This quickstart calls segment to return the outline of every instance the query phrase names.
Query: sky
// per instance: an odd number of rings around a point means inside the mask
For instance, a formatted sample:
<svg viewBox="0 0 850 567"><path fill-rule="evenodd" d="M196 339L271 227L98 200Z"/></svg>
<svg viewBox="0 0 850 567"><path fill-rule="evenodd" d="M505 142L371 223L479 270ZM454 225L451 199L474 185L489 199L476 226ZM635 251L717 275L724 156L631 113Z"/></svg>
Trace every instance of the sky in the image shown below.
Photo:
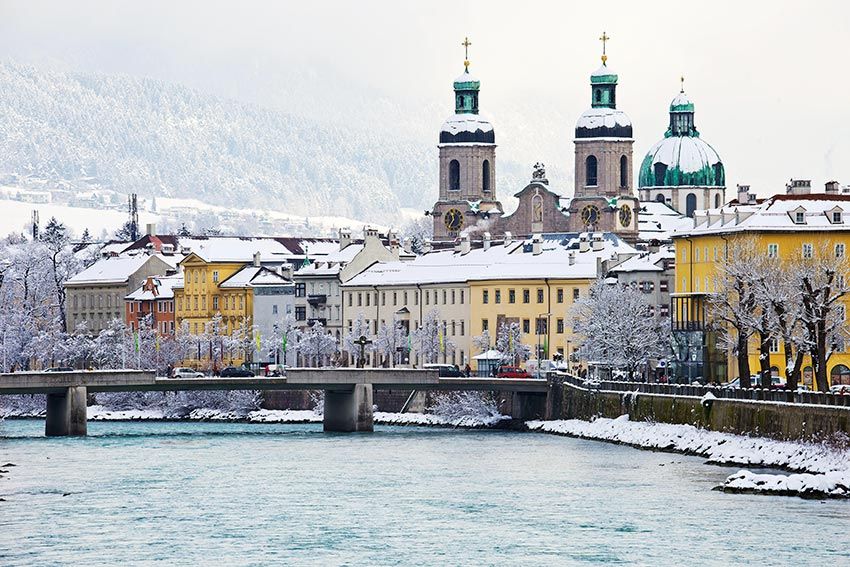
<svg viewBox="0 0 850 567"><path fill-rule="evenodd" d="M635 125L635 165L666 130L668 106L685 76L685 90L696 104L696 124L704 139L718 151L726 166L728 187L747 183L761 196L782 192L789 178L812 179L816 188L832 178L850 186L850 106L845 103L849 80L843 53L850 26L850 4L839 2L584 2L364 1L258 2L0 1L0 58L62 69L154 77L222 96L333 122L349 121L388 137L414 138L435 146L439 125L452 112L451 81L463 70L463 37L470 37L471 70L482 81L481 111L495 123L499 158L526 164L545 161L553 184L572 190L573 124L590 103L589 74L599 66L600 36L604 30L612 39L608 42L609 66L619 74L618 103Z"/></svg>

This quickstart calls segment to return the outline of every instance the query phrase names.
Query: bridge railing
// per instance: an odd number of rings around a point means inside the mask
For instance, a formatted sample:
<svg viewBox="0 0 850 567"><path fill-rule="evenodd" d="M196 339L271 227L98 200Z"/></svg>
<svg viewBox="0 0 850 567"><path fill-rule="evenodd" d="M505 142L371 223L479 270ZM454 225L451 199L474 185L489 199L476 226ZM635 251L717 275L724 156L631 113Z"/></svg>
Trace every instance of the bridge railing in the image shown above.
<svg viewBox="0 0 850 567"><path fill-rule="evenodd" d="M715 398L735 400L838 406L850 407L850 394L842 393L825 393L812 391L758 388L735 388L707 385L687 385L650 383L642 382L585 380L574 376L560 373L549 373L552 379L561 380L579 387L592 390L623 392L636 392L659 395L701 397L710 392Z"/></svg>

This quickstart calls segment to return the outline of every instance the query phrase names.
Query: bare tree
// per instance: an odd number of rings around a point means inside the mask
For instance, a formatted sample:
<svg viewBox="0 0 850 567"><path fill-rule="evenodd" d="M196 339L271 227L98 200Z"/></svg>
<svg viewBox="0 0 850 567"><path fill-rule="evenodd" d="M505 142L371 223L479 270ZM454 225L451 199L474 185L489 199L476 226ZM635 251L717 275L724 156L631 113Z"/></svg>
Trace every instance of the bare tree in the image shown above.
<svg viewBox="0 0 850 567"><path fill-rule="evenodd" d="M391 325L385 323L381 325L375 338L374 345L374 351L383 356L385 363L389 362L392 367L400 362L401 353L407 343L407 334L404 328L399 321L394 320Z"/></svg>
<svg viewBox="0 0 850 567"><path fill-rule="evenodd" d="M311 362L316 366L323 366L326 361L337 352L337 342L335 338L326 332L321 322L316 321L310 328L301 334L298 344L298 351L306 361Z"/></svg>
<svg viewBox="0 0 850 567"><path fill-rule="evenodd" d="M436 363L441 355L445 356L455 351L455 343L446 337L446 329L444 323L440 319L440 313L438 309L432 308L425 316L419 328L413 334L418 353L422 356L422 363Z"/></svg>
<svg viewBox="0 0 850 567"><path fill-rule="evenodd" d="M518 322L514 321L509 323L501 323L498 328L497 333L495 347L501 354L501 362L505 364L517 365L529 359L531 355L531 347L523 342L524 334Z"/></svg>

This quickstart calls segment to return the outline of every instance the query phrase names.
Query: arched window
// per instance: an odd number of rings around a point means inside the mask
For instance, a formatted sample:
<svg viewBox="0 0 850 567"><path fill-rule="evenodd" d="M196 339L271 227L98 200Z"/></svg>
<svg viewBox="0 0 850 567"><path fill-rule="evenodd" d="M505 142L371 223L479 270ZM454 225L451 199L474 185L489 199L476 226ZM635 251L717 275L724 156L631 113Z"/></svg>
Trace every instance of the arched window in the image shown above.
<svg viewBox="0 0 850 567"><path fill-rule="evenodd" d="M596 186L598 181L597 174L598 167L597 158L591 155L586 158L586 186Z"/></svg>
<svg viewBox="0 0 850 567"><path fill-rule="evenodd" d="M850 368L844 365L840 364L832 368L830 375L830 385L837 385L850 384Z"/></svg>
<svg viewBox="0 0 850 567"><path fill-rule="evenodd" d="M460 190L460 163L456 160L451 160L449 167L449 190Z"/></svg>
<svg viewBox="0 0 850 567"><path fill-rule="evenodd" d="M721 204L720 194L719 193L715 195L714 203L714 207L716 208L720 208Z"/></svg>
<svg viewBox="0 0 850 567"><path fill-rule="evenodd" d="M654 186L664 186L667 168L667 165L659 162L654 164Z"/></svg>
<svg viewBox="0 0 850 567"><path fill-rule="evenodd" d="M722 163L717 163L712 166L714 174L714 181L715 185L721 186L725 185L725 178L724 169Z"/></svg>
<svg viewBox="0 0 850 567"><path fill-rule="evenodd" d="M697 198L695 194L689 193L686 198L686 216L693 217L697 204Z"/></svg>
<svg viewBox="0 0 850 567"><path fill-rule="evenodd" d="M628 185L628 165L627 158L624 154L620 159L620 187L625 189Z"/></svg>
<svg viewBox="0 0 850 567"><path fill-rule="evenodd" d="M596 89L595 92L595 102L600 103L601 101L601 91L600 89Z"/></svg>
<svg viewBox="0 0 850 567"><path fill-rule="evenodd" d="M490 185L490 165L489 160L484 159L482 166L482 189L484 192L488 192L491 190Z"/></svg>
<svg viewBox="0 0 850 567"><path fill-rule="evenodd" d="M664 203L665 201L665 196L662 194L658 194L655 199L657 202Z"/></svg>

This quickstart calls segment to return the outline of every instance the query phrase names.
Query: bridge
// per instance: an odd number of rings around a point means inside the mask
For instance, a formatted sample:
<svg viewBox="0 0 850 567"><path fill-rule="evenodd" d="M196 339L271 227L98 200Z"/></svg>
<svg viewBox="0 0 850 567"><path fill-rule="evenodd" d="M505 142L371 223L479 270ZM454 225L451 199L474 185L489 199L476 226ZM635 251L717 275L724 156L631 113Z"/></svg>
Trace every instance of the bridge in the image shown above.
<svg viewBox="0 0 850 567"><path fill-rule="evenodd" d="M46 436L87 435L86 397L89 392L175 391L216 390L323 390L325 394L323 426L326 432L373 431L373 390L502 391L513 393L514 418L527 419L539 417L545 404L549 386L546 379L507 379L466 377L458 378L440 378L436 370L392 369L289 368L285 377L219 378L176 379L156 377L152 371L130 370L77 371L69 372L22 372L0 375L0 395L19 394L47 394L45 432Z"/></svg>

